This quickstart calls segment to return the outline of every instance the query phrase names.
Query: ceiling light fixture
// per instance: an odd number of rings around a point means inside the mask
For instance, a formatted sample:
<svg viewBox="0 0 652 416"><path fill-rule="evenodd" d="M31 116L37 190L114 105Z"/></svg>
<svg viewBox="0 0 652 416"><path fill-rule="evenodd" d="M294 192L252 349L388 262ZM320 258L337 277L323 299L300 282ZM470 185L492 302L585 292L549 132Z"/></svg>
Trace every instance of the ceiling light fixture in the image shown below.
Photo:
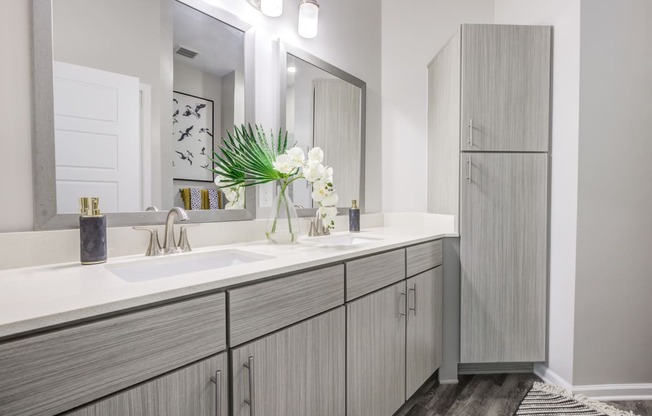
<svg viewBox="0 0 652 416"><path fill-rule="evenodd" d="M260 11L267 16L272 17L277 17L282 15L283 9L283 0L247 0L247 2L255 8Z"/></svg>
<svg viewBox="0 0 652 416"><path fill-rule="evenodd" d="M292 66L291 66L287 68L287 71L290 73L296 73L297 71L296 67Z"/></svg>
<svg viewBox="0 0 652 416"><path fill-rule="evenodd" d="M300 0L299 11L298 34L305 38L312 38L316 37L318 29L318 25L319 3L315 0Z"/></svg>

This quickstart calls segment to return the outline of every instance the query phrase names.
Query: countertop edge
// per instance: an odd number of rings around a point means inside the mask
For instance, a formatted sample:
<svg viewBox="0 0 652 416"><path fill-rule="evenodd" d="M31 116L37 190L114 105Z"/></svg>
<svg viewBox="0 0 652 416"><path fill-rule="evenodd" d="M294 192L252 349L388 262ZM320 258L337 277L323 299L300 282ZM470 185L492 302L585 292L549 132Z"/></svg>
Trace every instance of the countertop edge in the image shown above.
<svg viewBox="0 0 652 416"><path fill-rule="evenodd" d="M438 233L435 234L410 238L406 241L396 242L339 254L334 256L273 268L260 272L248 273L228 278L144 295L63 312L33 318L0 325L0 342L23 337L51 330L95 320L102 319L139 309L157 306L161 304L181 301L185 298L206 295L210 293L226 291L234 287L249 284L253 284L274 278L280 278L291 273L334 265L350 260L444 238L456 238L460 236L455 233Z"/></svg>

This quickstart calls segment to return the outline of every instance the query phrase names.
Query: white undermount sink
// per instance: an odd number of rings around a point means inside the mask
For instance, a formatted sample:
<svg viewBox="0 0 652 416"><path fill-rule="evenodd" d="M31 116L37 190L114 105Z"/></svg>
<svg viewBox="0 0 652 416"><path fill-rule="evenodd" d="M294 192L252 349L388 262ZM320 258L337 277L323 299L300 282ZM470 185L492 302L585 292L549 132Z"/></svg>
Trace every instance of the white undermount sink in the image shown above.
<svg viewBox="0 0 652 416"><path fill-rule="evenodd" d="M233 249L196 253L171 255L149 258L135 261L109 265L105 266L107 270L126 281L131 282L137 282L197 272L223 268L270 259L274 257Z"/></svg>
<svg viewBox="0 0 652 416"><path fill-rule="evenodd" d="M341 234L337 235L333 235L317 237L310 237L307 241L320 244L332 246L353 246L368 243L380 241L382 239L373 237L363 236L356 234Z"/></svg>

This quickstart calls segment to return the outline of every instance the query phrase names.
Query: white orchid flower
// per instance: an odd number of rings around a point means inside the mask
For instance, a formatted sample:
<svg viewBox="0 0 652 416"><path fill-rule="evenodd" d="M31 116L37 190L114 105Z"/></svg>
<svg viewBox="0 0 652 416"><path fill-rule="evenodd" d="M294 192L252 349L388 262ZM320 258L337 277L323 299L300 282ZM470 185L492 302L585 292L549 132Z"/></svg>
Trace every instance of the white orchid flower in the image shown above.
<svg viewBox="0 0 652 416"><path fill-rule="evenodd" d="M296 168L289 154L280 154L273 163L272 163L274 168L279 172L283 174L289 174Z"/></svg>
<svg viewBox="0 0 652 416"><path fill-rule="evenodd" d="M326 169L321 163L317 161L309 160L307 164L303 167L303 174L305 178L308 182L313 183L323 178Z"/></svg>
<svg viewBox="0 0 652 416"><path fill-rule="evenodd" d="M295 168L303 166L305 159L305 155L302 149L298 147L294 147L286 151L286 154L290 157L291 161L291 163Z"/></svg>
<svg viewBox="0 0 652 416"><path fill-rule="evenodd" d="M245 190L243 186L237 186L233 187L225 188L222 189L224 196L229 202L225 205L225 209L239 209L244 208L244 202Z"/></svg>
<svg viewBox="0 0 652 416"><path fill-rule="evenodd" d="M331 191L331 193L322 199L321 204L325 206L336 206L337 203L339 198L337 194L336 193Z"/></svg>
<svg viewBox="0 0 652 416"><path fill-rule="evenodd" d="M317 147L312 148L308 153L308 159L311 161L315 161L321 164L322 163L324 158L324 154L321 148Z"/></svg>
<svg viewBox="0 0 652 416"><path fill-rule="evenodd" d="M317 202L322 203L322 201L333 192L327 187L326 187L324 183L320 181L316 181L313 186L313 190L311 194L312 199ZM328 205L327 203L323 205Z"/></svg>
<svg viewBox="0 0 652 416"><path fill-rule="evenodd" d="M224 177L220 175L216 175L214 179L214 182L216 186L220 187L221 182L223 181Z"/></svg>
<svg viewBox="0 0 652 416"><path fill-rule="evenodd" d="M326 167L324 174L323 179L326 183L331 183L332 185L333 179L333 168L331 167Z"/></svg>
<svg viewBox="0 0 652 416"><path fill-rule="evenodd" d="M337 215L337 208L335 207L325 207L323 206L318 208L318 214L322 219L324 226L329 227L330 227L332 221L334 221L334 220Z"/></svg>

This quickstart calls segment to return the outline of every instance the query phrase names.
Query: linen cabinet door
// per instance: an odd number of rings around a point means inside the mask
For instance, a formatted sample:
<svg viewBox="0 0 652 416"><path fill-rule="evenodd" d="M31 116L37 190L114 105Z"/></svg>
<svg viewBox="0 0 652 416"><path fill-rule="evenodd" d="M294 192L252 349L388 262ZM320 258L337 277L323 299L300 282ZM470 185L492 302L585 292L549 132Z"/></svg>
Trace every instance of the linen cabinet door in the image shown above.
<svg viewBox="0 0 652 416"><path fill-rule="evenodd" d="M461 150L466 151L548 151L549 135L551 44L551 28L547 26L523 26L470 24L462 25L461 102Z"/></svg>
<svg viewBox="0 0 652 416"><path fill-rule="evenodd" d="M277 416L284 415L343 416L345 412L345 310L343 306L336 309L234 349L232 353L233 403L233 416Z"/></svg>
<svg viewBox="0 0 652 416"><path fill-rule="evenodd" d="M478 153L462 155L462 165L470 167L470 172L464 172L461 187L460 257L461 265L461 363L508 362L533 362L545 360L547 273L547 178L548 158L546 154L521 154Z"/></svg>
<svg viewBox="0 0 652 416"><path fill-rule="evenodd" d="M394 285L366 296L347 304L347 416L390 416L405 402L405 351L406 285L404 280Z"/></svg>
<svg viewBox="0 0 652 416"><path fill-rule="evenodd" d="M440 266L408 279L407 283L408 293L408 310L406 356L406 400L413 395L422 384L441 366L443 345L442 341L443 323L443 268Z"/></svg>
<svg viewBox="0 0 652 416"><path fill-rule="evenodd" d="M228 416L228 390L227 357L226 353L222 353L150 381L138 386L74 411L66 414L68 416L219 416Z"/></svg>

